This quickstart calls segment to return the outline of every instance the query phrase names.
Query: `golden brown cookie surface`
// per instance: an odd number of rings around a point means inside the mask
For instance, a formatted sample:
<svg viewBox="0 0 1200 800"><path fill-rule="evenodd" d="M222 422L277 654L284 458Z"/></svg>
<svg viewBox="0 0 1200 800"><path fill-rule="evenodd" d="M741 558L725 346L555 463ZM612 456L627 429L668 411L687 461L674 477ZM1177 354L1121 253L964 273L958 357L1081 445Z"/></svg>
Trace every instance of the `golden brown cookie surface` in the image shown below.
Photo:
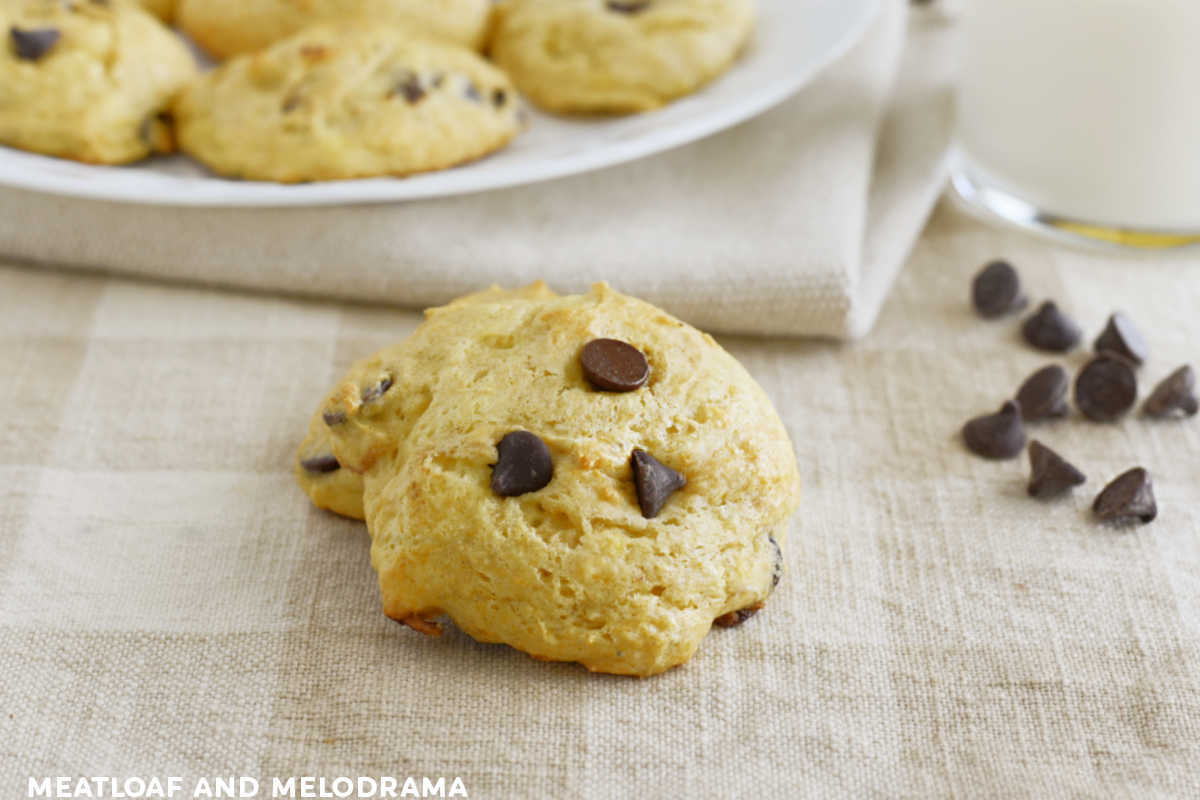
<svg viewBox="0 0 1200 800"><path fill-rule="evenodd" d="M434 616L444 613L479 641L504 642L542 659L577 661L596 671L650 675L687 661L715 621L729 622L766 600L779 576L779 548L798 497L798 477L791 444L767 397L743 368L709 337L643 302L598 285L585 295L558 297L539 286L516 293L494 290L432 311L417 332L332 392L322 409L338 463L368 476L364 506L386 614L420 629L435 630ZM594 339L619 339L643 353L651 371L645 382L627 391L598 390L579 361L582 348Z"/></svg>

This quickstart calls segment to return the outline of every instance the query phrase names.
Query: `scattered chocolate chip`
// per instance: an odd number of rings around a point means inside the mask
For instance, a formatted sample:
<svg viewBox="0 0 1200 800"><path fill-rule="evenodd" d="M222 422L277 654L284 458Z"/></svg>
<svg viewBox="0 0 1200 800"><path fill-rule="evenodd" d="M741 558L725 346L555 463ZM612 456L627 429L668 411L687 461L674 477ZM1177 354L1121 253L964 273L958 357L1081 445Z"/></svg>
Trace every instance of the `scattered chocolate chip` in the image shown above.
<svg viewBox="0 0 1200 800"><path fill-rule="evenodd" d="M493 90L491 97L492 105L498 108L503 107L507 100L507 94L505 90L500 88Z"/></svg>
<svg viewBox="0 0 1200 800"><path fill-rule="evenodd" d="M975 277L972 284L972 301L977 312L985 318L995 318L1025 308L1029 302L1021 290L1019 278L1015 270L1007 261L996 260L987 264Z"/></svg>
<svg viewBox="0 0 1200 800"><path fill-rule="evenodd" d="M650 6L652 0L607 0L606 7L611 11L626 14L633 14L644 10Z"/></svg>
<svg viewBox="0 0 1200 800"><path fill-rule="evenodd" d="M1102 520L1128 521L1136 518L1146 524L1157 517L1157 508L1151 476L1145 468L1137 467L1122 474L1107 485L1097 496L1093 505L1094 512Z"/></svg>
<svg viewBox="0 0 1200 800"><path fill-rule="evenodd" d="M549 449L541 439L528 431L518 430L506 434L497 445L499 457L493 468L490 485L494 493L502 497L516 496L539 490L547 485L553 476L553 465Z"/></svg>
<svg viewBox="0 0 1200 800"><path fill-rule="evenodd" d="M1075 382L1075 402L1080 411L1091 420L1099 422L1111 422L1120 418L1134 405L1137 395L1137 380L1132 365L1123 359L1110 353L1104 353L1090 360L1080 371Z"/></svg>
<svg viewBox="0 0 1200 800"><path fill-rule="evenodd" d="M772 590L776 587L782 579L784 570L783 563L783 557L780 546L773 536L768 535L768 538L774 550L774 562L772 574Z"/></svg>
<svg viewBox="0 0 1200 800"><path fill-rule="evenodd" d="M973 418L965 424L962 431L965 444L972 452L985 458L994 459L1006 459L1016 457L1025 446L1026 438L1019 407L1014 401L1008 401L996 413Z"/></svg>
<svg viewBox="0 0 1200 800"><path fill-rule="evenodd" d="M382 397L393 385L393 378L389 375L385 375L379 383L366 388L361 391L361 402L364 404L372 403Z"/></svg>
<svg viewBox="0 0 1200 800"><path fill-rule="evenodd" d="M482 102L482 96L478 88L473 81L468 80L463 91L463 96L468 99L477 102Z"/></svg>
<svg viewBox="0 0 1200 800"><path fill-rule="evenodd" d="M328 454L302 460L300 464L303 469L311 473L321 474L322 473L330 473L339 470L341 465L333 454Z"/></svg>
<svg viewBox="0 0 1200 800"><path fill-rule="evenodd" d="M1031 469L1031 477L1027 488L1030 496L1041 498L1046 498L1058 495L1073 487L1086 482L1086 476L1058 454L1035 439L1030 441L1028 453Z"/></svg>
<svg viewBox="0 0 1200 800"><path fill-rule="evenodd" d="M1024 381L1017 392L1016 400L1021 410L1022 418L1026 421L1063 417L1069 413L1067 398L1070 387L1070 379L1065 369L1057 364L1052 364L1037 370Z"/></svg>
<svg viewBox="0 0 1200 800"><path fill-rule="evenodd" d="M39 60L54 47L61 37L61 33L58 29L52 28L29 29L27 30L12 26L10 30L10 38L12 42L15 54L22 60L35 61Z"/></svg>
<svg viewBox="0 0 1200 800"><path fill-rule="evenodd" d="M1080 328L1074 321L1060 311L1054 302L1046 300L1037 311L1026 319L1022 327L1022 333L1026 341L1037 349L1054 352L1067 352L1077 345L1082 335Z"/></svg>
<svg viewBox="0 0 1200 800"><path fill-rule="evenodd" d="M332 427L346 422L347 416L345 412L341 410L325 410L322 414L322 418L326 425Z"/></svg>
<svg viewBox="0 0 1200 800"><path fill-rule="evenodd" d="M1200 405L1195 394L1195 375L1191 365L1184 365L1177 369L1159 383L1144 404L1143 411L1146 415L1154 417L1185 416L1194 416L1200 409Z"/></svg>
<svg viewBox="0 0 1200 800"><path fill-rule="evenodd" d="M649 377L650 368L647 360L640 350L623 341L607 338L590 340L580 351L580 361L586 378L597 389L615 392L627 392L635 390L643 385Z"/></svg>
<svg viewBox="0 0 1200 800"><path fill-rule="evenodd" d="M680 473L664 465L644 450L634 449L631 456L631 461L640 509L644 517L649 519L657 516L672 494L686 485L686 478Z"/></svg>
<svg viewBox="0 0 1200 800"><path fill-rule="evenodd" d="M281 106L281 111L284 113L289 113L293 111L301 105L303 101L302 97L297 94L290 94L283 99Z"/></svg>
<svg viewBox="0 0 1200 800"><path fill-rule="evenodd" d="M411 104L415 104L426 96L426 91L421 85L417 75L409 71L390 91L389 96L403 96L406 101Z"/></svg>
<svg viewBox="0 0 1200 800"><path fill-rule="evenodd" d="M752 606L742 609L726 613L718 617L714 620L713 624L720 627L727 628L738 626L757 613L765 605L761 602Z"/></svg>
<svg viewBox="0 0 1200 800"><path fill-rule="evenodd" d="M1097 353L1108 351L1121 356L1137 365L1141 365L1148 358L1148 346L1143 336L1130 317L1120 311L1111 315L1104 330L1094 343L1094 348Z"/></svg>

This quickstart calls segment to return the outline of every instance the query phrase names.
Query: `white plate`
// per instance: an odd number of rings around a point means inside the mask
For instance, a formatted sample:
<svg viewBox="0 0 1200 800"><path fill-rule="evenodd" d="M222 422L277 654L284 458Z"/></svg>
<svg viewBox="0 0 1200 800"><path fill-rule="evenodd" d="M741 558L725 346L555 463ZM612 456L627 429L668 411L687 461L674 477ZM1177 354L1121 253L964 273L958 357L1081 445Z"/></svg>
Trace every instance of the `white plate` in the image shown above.
<svg viewBox="0 0 1200 800"><path fill-rule="evenodd" d="M760 0L760 19L752 45L730 71L709 86L658 111L617 118L570 119L533 112L529 128L502 152L465 166L406 178L378 178L290 185L220 179L182 156L159 157L133 166L115 167L92 166L0 147L0 184L66 195L151 204L197 206L297 206L394 201L462 194L530 183L614 165L675 147L725 129L767 110L801 88L861 37L878 7L879 0Z"/></svg>

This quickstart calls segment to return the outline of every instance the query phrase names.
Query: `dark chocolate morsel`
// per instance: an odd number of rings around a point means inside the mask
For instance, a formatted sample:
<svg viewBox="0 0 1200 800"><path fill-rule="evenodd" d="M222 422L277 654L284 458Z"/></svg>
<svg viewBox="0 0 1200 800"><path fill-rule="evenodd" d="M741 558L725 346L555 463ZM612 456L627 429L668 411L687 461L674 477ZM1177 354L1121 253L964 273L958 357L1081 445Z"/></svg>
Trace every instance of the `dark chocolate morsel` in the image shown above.
<svg viewBox="0 0 1200 800"><path fill-rule="evenodd" d="M1159 383L1144 404L1143 411L1146 415L1154 417L1185 416L1194 416L1200 409L1195 392L1195 375L1191 365L1184 365L1177 369Z"/></svg>
<svg viewBox="0 0 1200 800"><path fill-rule="evenodd" d="M10 29L10 37L15 54L19 59L31 61L38 61L55 46L61 37L61 32L54 28L22 29L12 25Z"/></svg>
<svg viewBox="0 0 1200 800"><path fill-rule="evenodd" d="M1058 495L1073 487L1086 483L1086 476L1058 454L1035 439L1030 442L1028 453L1031 467L1031 477L1027 488L1030 496L1041 498L1046 498Z"/></svg>
<svg viewBox="0 0 1200 800"><path fill-rule="evenodd" d="M782 579L784 570L783 561L783 557L780 546L773 536L768 535L768 538L774 550L774 562L772 574L772 590L776 587Z"/></svg>
<svg viewBox="0 0 1200 800"><path fill-rule="evenodd" d="M317 474L324 473L330 473L339 470L341 465L333 454L328 454L302 460L300 463L301 467L308 472Z"/></svg>
<svg viewBox="0 0 1200 800"><path fill-rule="evenodd" d="M723 614L715 619L713 624L719 627L728 628L738 626L757 613L763 607L763 603L759 603L752 606Z"/></svg>
<svg viewBox="0 0 1200 800"><path fill-rule="evenodd" d="M1137 395L1137 379L1131 364L1119 356L1106 352L1090 360L1080 371L1075 380L1075 402L1080 411L1091 420L1099 422L1112 422L1118 420L1134 405Z"/></svg>
<svg viewBox="0 0 1200 800"><path fill-rule="evenodd" d="M345 412L341 410L324 410L321 417L327 426L335 426L346 422L347 416Z"/></svg>
<svg viewBox="0 0 1200 800"><path fill-rule="evenodd" d="M1144 468L1136 467L1120 475L1106 486L1097 496L1093 505L1094 512L1101 520L1127 521L1138 518L1143 524L1151 521L1157 517L1157 508L1151 476Z"/></svg>
<svg viewBox="0 0 1200 800"><path fill-rule="evenodd" d="M680 473L666 466L642 449L633 449L631 457L631 464L640 508L644 517L649 519L656 517L671 496L686 485L686 478Z"/></svg>
<svg viewBox="0 0 1200 800"><path fill-rule="evenodd" d="M553 464L549 449L541 439L528 431L518 430L506 434L497 445L499 458L493 468L490 485L494 493L503 497L512 497L539 490L546 486L553 477Z"/></svg>
<svg viewBox="0 0 1200 800"><path fill-rule="evenodd" d="M364 404L372 403L382 397L393 385L393 378L389 375L385 375L378 383L366 388L361 391L361 402Z"/></svg>
<svg viewBox="0 0 1200 800"><path fill-rule="evenodd" d="M468 99L477 102L482 102L482 96L478 88L473 81L468 80L463 91L463 95Z"/></svg>
<svg viewBox="0 0 1200 800"><path fill-rule="evenodd" d="M1067 398L1070 388L1070 379L1065 369L1058 364L1051 364L1036 371L1023 382L1015 396L1025 421L1062 417L1069 413Z"/></svg>
<svg viewBox="0 0 1200 800"><path fill-rule="evenodd" d="M615 392L626 392L635 390L643 385L649 377L650 368L647 359L638 349L627 343L616 339L603 338L590 341L580 351L580 361L586 378L597 389Z"/></svg>
<svg viewBox="0 0 1200 800"><path fill-rule="evenodd" d="M1022 326L1022 333L1026 341L1037 349L1054 352L1067 352L1077 345L1083 333L1075 322L1059 310L1054 302L1046 300L1037 311L1026 319Z"/></svg>
<svg viewBox="0 0 1200 800"><path fill-rule="evenodd" d="M994 414L983 415L972 419L965 424L962 432L964 441L969 450L976 454L988 459L1006 459L1016 457L1025 446L1026 438L1019 407L1014 401L1008 401Z"/></svg>
<svg viewBox="0 0 1200 800"><path fill-rule="evenodd" d="M389 96L403 96L406 101L411 104L415 104L425 97L426 92L415 73L407 72L402 77L392 89Z"/></svg>
<svg viewBox="0 0 1200 800"><path fill-rule="evenodd" d="M637 13L646 9L651 5L651 0L607 0L606 6L608 10L619 13L630 14Z"/></svg>
<svg viewBox="0 0 1200 800"><path fill-rule="evenodd" d="M1094 343L1094 348L1097 353L1107 351L1115 353L1139 366L1148 358L1148 346L1145 339L1130 317L1122 312L1116 312L1110 316L1105 328Z"/></svg>
<svg viewBox="0 0 1200 800"><path fill-rule="evenodd" d="M1022 309L1027 306L1028 300L1021 291L1019 278L1014 268L1007 261L996 260L987 264L975 277L972 283L972 302L977 312L985 318L993 318Z"/></svg>
<svg viewBox="0 0 1200 800"><path fill-rule="evenodd" d="M494 89L491 95L492 104L498 108L503 107L507 100L507 92L503 89Z"/></svg>

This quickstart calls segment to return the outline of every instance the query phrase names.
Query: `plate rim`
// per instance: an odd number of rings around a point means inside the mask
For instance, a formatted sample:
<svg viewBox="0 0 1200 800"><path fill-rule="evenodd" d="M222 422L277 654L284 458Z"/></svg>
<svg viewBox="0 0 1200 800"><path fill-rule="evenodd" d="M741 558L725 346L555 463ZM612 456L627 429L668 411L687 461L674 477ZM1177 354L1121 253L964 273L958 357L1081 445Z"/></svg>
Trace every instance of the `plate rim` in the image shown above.
<svg viewBox="0 0 1200 800"><path fill-rule="evenodd" d="M859 42L879 13L883 0L856 0L855 16L840 38L803 69L716 111L676 123L651 136L640 136L627 141L616 142L593 153L580 153L559 163L547 162L534 171L516 168L495 171L458 188L430 182L410 185L402 197L394 195L396 183L405 178L375 178L290 184L250 181L245 183L268 187L279 196L264 197L249 193L222 198L190 197L183 190L169 197L147 197L135 187L117 188L82 177L49 173L0 172L0 185L58 196L144 206L188 208L281 208L402 203L465 196L529 185L594 172L673 150L726 130L769 111L805 87ZM35 158L62 159L4 147Z"/></svg>

